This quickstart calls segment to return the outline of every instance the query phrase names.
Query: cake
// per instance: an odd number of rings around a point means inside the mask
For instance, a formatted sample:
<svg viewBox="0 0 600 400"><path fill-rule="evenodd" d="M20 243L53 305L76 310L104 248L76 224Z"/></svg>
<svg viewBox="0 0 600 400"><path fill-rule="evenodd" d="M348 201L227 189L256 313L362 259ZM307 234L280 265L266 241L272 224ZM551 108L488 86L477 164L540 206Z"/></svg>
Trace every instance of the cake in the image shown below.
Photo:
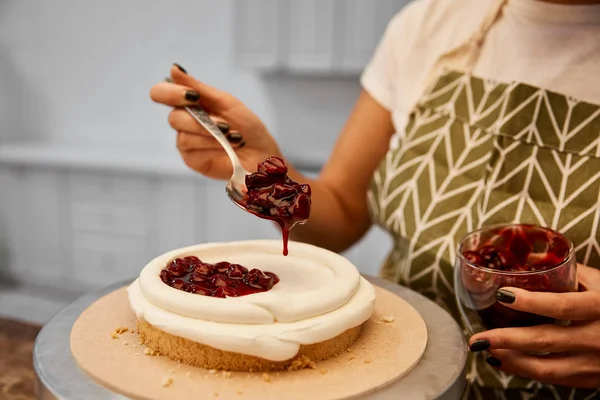
<svg viewBox="0 0 600 400"><path fill-rule="evenodd" d="M289 256L282 256L280 242L275 240L254 240L223 243L208 243L175 250L157 257L144 267L139 276L128 288L129 303L137 318L139 340L153 352L183 363L202 368L232 371L272 371L313 367L315 362L330 358L352 346L360 335L362 326L372 316L375 299L375 291L372 285L360 275L355 266L343 256L309 244L290 241Z"/></svg>

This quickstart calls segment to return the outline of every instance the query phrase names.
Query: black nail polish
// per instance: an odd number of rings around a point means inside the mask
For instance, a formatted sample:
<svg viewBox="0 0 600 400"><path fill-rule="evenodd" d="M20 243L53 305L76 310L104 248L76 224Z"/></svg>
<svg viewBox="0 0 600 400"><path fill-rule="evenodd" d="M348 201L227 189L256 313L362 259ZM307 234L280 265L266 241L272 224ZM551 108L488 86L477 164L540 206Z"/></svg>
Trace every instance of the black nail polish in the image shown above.
<svg viewBox="0 0 600 400"><path fill-rule="evenodd" d="M246 144L245 140L244 142L243 140L237 147L238 149L244 147Z"/></svg>
<svg viewBox="0 0 600 400"><path fill-rule="evenodd" d="M178 64L176 63L173 64L182 72L186 74L187 74L187 71L182 67Z"/></svg>
<svg viewBox="0 0 600 400"><path fill-rule="evenodd" d="M480 339L475 341L471 344L470 349L472 352L479 352L487 350L491 347L491 345L489 341L484 339Z"/></svg>
<svg viewBox="0 0 600 400"><path fill-rule="evenodd" d="M485 359L485 361L491 366L497 368L501 367L502 364L500 360L494 357L490 356Z"/></svg>
<svg viewBox="0 0 600 400"><path fill-rule="evenodd" d="M243 137L242 134L238 133L230 133L227 135L227 139L232 143L240 143L243 141Z"/></svg>
<svg viewBox="0 0 600 400"><path fill-rule="evenodd" d="M185 99L191 102L195 102L199 101L200 97L200 95L198 92L192 91L186 91L185 95Z"/></svg>
<svg viewBox="0 0 600 400"><path fill-rule="evenodd" d="M225 123L219 122L218 124L217 122L217 127L221 130L223 134L225 134L229 133L230 129L229 125Z"/></svg>
<svg viewBox="0 0 600 400"><path fill-rule="evenodd" d="M510 304L514 303L516 298L515 294L507 290L501 289L499 289L495 294L496 299L500 302Z"/></svg>

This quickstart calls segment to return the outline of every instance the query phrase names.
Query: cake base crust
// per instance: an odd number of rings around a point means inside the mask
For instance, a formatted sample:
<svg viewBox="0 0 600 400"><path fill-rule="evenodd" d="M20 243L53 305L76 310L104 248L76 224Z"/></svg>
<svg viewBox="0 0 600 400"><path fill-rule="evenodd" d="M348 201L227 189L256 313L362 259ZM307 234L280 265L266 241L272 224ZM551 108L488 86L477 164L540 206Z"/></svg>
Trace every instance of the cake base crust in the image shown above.
<svg viewBox="0 0 600 400"><path fill-rule="evenodd" d="M172 335L161 330L144 321L137 320L137 329L140 342L159 354L179 362L201 368L231 371L262 372L288 370L296 370L304 368L314 368L316 362L328 359L344 351L354 343L360 335L362 325L349 329L334 338L321 342L309 345L301 345L298 354L294 357L286 361L276 362L253 356L221 350L176 336Z"/></svg>

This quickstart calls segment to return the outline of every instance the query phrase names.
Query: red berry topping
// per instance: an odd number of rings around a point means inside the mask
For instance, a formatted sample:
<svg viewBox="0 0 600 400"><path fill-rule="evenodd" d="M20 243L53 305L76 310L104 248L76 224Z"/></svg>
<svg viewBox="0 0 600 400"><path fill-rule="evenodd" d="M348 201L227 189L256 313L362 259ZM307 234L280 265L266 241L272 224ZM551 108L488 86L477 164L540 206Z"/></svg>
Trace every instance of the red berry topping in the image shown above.
<svg viewBox="0 0 600 400"><path fill-rule="evenodd" d="M223 262L212 264L203 262L194 256L172 260L160 273L160 278L166 284L176 289L200 295L224 298L241 296L268 291L280 280L273 272L263 272L257 269L249 270L242 265Z"/></svg>
<svg viewBox="0 0 600 400"><path fill-rule="evenodd" d="M268 275L257 269L253 269L249 271L244 280L246 284L254 288L265 290L271 289L275 283L274 277Z"/></svg>
<svg viewBox="0 0 600 400"><path fill-rule="evenodd" d="M230 279L239 280L243 279L246 275L248 273L248 269L238 264L231 264L228 270L227 275Z"/></svg>
<svg viewBox="0 0 600 400"><path fill-rule="evenodd" d="M540 271L552 268L564 261L569 252L569 243L562 236L548 229L525 224L523 225L512 225L500 228L488 238L479 243L473 248L462 252L465 259L473 265L501 271L514 272Z"/></svg>
<svg viewBox="0 0 600 400"><path fill-rule="evenodd" d="M259 217L276 221L282 228L284 239L284 249L283 254L287 256L287 234L290 228L296 223L305 223L309 216L311 205L311 190L308 184L299 184L287 176L287 168L283 160L277 157L270 157L257 165L257 172L246 176L245 180L247 191L244 207Z"/></svg>

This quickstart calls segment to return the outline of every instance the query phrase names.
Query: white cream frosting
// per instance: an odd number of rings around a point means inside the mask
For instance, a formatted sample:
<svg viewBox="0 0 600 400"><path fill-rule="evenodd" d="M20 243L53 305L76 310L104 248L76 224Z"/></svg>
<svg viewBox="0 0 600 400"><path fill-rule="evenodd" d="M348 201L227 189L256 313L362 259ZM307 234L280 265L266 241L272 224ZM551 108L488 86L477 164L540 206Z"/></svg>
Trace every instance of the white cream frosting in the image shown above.
<svg viewBox="0 0 600 400"><path fill-rule="evenodd" d="M172 251L154 259L142 271L139 278L128 289L130 304L139 319L144 320L162 331L222 350L256 356L275 361L284 361L296 355L300 345L318 343L332 338L366 321L373 312L375 293L371 284L360 276L355 266L342 256L312 245L296 242L289 242L289 255L285 257L281 254L281 242L273 240L256 240L228 243L203 244ZM194 254L203 261L213 263L225 261L276 273L281 280L270 291L239 297L215 298L187 293L165 285L159 277L159 272L171 259Z"/></svg>

